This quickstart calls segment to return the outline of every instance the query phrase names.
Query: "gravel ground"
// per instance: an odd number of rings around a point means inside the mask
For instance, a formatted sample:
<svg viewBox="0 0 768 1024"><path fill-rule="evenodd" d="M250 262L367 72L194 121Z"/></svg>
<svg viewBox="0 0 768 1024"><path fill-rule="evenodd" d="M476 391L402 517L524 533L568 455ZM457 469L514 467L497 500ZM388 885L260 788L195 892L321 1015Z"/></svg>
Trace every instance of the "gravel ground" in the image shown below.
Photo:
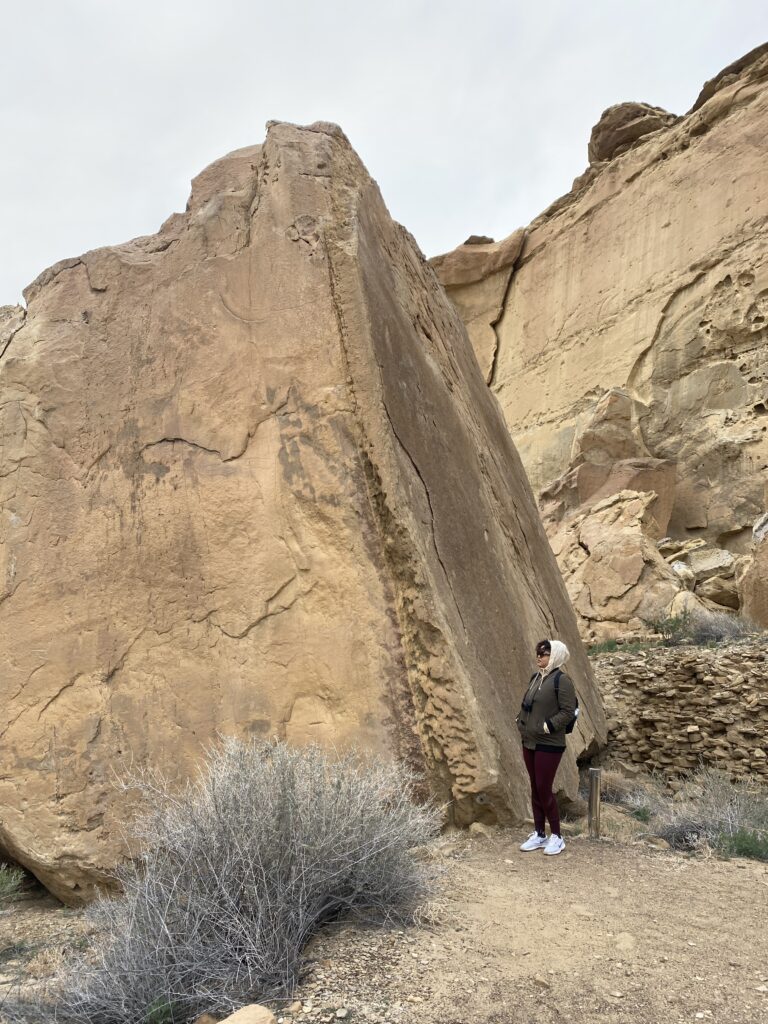
<svg viewBox="0 0 768 1024"><path fill-rule="evenodd" d="M702 1020L726 1024L768 1021L768 865L757 862L685 856L634 842L571 837L558 858L518 851L524 832L512 829L478 837L454 836L444 841L436 854L445 870L443 896L420 923L404 929L342 924L325 931L308 946L305 973L293 999L272 1007L283 1024L351 1021L381 1024L558 1024L680 1024ZM87 942L82 915L41 897L11 906L0 917L0 984L45 978L75 944Z"/></svg>

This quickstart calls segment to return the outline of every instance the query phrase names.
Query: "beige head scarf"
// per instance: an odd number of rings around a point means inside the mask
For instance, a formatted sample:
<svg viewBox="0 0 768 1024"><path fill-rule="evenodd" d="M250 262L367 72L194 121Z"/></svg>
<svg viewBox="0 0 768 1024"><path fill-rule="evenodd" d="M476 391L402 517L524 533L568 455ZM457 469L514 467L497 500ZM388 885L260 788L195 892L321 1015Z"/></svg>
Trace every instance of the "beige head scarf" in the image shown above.
<svg viewBox="0 0 768 1024"><path fill-rule="evenodd" d="M562 667L568 659L570 655L568 648L564 643L558 640L550 640L551 649L549 661L546 667L543 671L543 675L547 675L557 669Z"/></svg>

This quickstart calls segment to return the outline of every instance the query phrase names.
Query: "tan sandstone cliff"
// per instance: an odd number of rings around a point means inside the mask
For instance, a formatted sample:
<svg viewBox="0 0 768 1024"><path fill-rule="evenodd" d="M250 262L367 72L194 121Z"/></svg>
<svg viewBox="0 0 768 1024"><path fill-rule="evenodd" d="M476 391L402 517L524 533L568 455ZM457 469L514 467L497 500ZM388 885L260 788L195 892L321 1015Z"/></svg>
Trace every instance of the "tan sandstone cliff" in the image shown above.
<svg viewBox="0 0 768 1024"><path fill-rule="evenodd" d="M768 45L732 64L707 84L690 113L680 118L644 104L619 104L605 112L589 143L590 166L573 188L527 228L499 244L467 245L433 261L468 328L483 371L498 399L533 486L550 521L550 534L567 527L570 516L587 513L593 504L626 490L659 495L652 510L656 527L642 544L648 553L664 532L681 541L694 538L739 555L750 551L753 523L766 511L768 453ZM633 596L625 607L594 604L581 621L586 633L615 632L636 619ZM659 595L680 586L661 566L651 572ZM638 587L639 574L631 568L622 584L629 595ZM572 596L589 603L583 580L571 581ZM445 277L443 267L463 265L476 271Z"/></svg>
<svg viewBox="0 0 768 1024"><path fill-rule="evenodd" d="M83 899L123 851L119 830L128 810L112 781L121 764L152 764L183 778L218 732L359 747L413 764L455 821L509 820L527 813L527 789L514 719L536 638L554 633L570 643L584 714L563 773L563 787L575 791L575 753L606 736L602 710L562 582L504 420L478 369L464 327L410 236L390 219L377 188L337 127L273 124L263 146L240 150L213 164L195 179L187 213L171 217L156 235L65 261L44 272L27 290L28 310L5 309L1 323L0 608L3 726L0 750L0 845L66 901Z"/></svg>

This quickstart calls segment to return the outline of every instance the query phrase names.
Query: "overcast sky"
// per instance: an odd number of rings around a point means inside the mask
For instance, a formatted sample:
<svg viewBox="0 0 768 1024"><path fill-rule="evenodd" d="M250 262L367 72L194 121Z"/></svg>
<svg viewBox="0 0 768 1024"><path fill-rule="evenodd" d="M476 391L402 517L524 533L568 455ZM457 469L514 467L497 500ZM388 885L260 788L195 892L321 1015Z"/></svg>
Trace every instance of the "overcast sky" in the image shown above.
<svg viewBox="0 0 768 1024"><path fill-rule="evenodd" d="M223 153L262 140L267 119L339 122L377 180L393 215L410 229L428 256L451 248L473 232L500 237L525 224L565 190L585 167L589 131L605 107L624 100L642 100L681 114L691 106L705 79L768 38L767 0L395 0L129 0L0 0L3 48L0 79L0 304L19 301L21 290L51 262L156 230L170 212L184 209L191 177Z"/></svg>

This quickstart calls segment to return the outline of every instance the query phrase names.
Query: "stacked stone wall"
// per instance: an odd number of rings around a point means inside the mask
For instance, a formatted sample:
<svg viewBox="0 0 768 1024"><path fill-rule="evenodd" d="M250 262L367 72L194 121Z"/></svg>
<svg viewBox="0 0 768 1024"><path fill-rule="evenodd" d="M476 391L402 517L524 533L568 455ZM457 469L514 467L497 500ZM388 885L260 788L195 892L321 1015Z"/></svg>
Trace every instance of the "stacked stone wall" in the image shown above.
<svg viewBox="0 0 768 1024"><path fill-rule="evenodd" d="M737 778L752 777L768 785L768 639L762 638L709 648L686 646L598 656L594 660L595 673L603 696L609 731L607 755L652 770L659 770L671 779L701 764L721 768Z"/></svg>

